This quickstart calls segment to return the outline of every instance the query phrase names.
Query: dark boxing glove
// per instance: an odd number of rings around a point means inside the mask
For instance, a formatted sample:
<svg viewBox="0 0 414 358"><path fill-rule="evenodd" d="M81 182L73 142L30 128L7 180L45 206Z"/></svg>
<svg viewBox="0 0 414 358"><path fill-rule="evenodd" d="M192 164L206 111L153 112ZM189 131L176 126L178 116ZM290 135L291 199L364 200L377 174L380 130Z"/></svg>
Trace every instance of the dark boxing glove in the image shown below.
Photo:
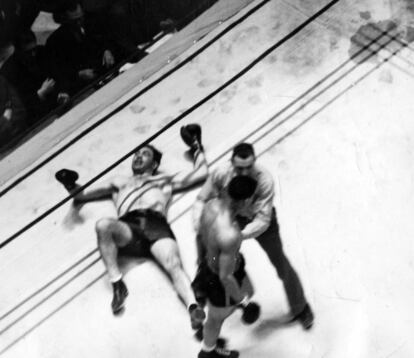
<svg viewBox="0 0 414 358"><path fill-rule="evenodd" d="M190 152L193 157L197 151L203 151L203 149L201 137L201 129L200 125L196 124L188 124L190 125L183 126L181 127L180 132L181 137L186 145L190 148Z"/></svg>
<svg viewBox="0 0 414 358"><path fill-rule="evenodd" d="M67 169L62 169L57 172L56 172L55 176L56 180L63 184L65 188L69 191L70 191L76 188L76 182L79 177L78 173L75 171Z"/></svg>
<svg viewBox="0 0 414 358"><path fill-rule="evenodd" d="M245 298L242 302L238 304L238 307L242 309L243 311L242 317L242 321L247 324L251 324L255 322L259 318L260 314L260 307L257 303L253 302L245 302L249 299Z"/></svg>

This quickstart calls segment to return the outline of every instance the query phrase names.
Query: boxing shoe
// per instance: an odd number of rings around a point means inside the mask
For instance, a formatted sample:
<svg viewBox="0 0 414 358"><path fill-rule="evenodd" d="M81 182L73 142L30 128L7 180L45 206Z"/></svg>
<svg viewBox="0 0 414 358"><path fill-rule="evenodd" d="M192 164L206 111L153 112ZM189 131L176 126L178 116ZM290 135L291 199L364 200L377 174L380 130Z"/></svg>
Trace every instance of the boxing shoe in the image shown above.
<svg viewBox="0 0 414 358"><path fill-rule="evenodd" d="M61 169L55 173L55 177L57 181L64 185L65 188L69 191L70 191L76 188L76 181L78 180L79 176L77 172L72 170L66 169Z"/></svg>
<svg viewBox="0 0 414 358"><path fill-rule="evenodd" d="M238 358L239 356L239 352L234 350L228 350L224 348L221 348L217 347L211 351L208 352L201 350L198 355L198 358Z"/></svg>
<svg viewBox="0 0 414 358"><path fill-rule="evenodd" d="M113 289L113 299L111 305L112 310L114 315L116 315L120 313L123 309L125 304L125 300L128 295L128 290L125 284L122 279L112 283Z"/></svg>
<svg viewBox="0 0 414 358"><path fill-rule="evenodd" d="M202 145L201 134L201 129L200 125L196 124L190 124L181 127L180 132L181 137L184 142L190 149L190 153L192 157L194 157L196 152L198 151L202 151L204 150Z"/></svg>
<svg viewBox="0 0 414 358"><path fill-rule="evenodd" d="M307 303L304 308L301 312L293 316L291 320L289 321L292 322L299 321L299 322L305 330L309 330L312 326L314 321L314 316L312 311L308 303Z"/></svg>
<svg viewBox="0 0 414 358"><path fill-rule="evenodd" d="M238 304L238 307L242 309L243 311L241 319L246 324L251 324L255 322L256 322L260 315L260 311L261 311L260 307L257 303L253 302L247 302L248 298L245 298L242 302Z"/></svg>
<svg viewBox="0 0 414 358"><path fill-rule="evenodd" d="M193 330L196 330L202 327L204 319L206 318L206 315L203 309L199 304L195 303L194 303L189 306L188 310L190 315L191 322L191 326Z"/></svg>

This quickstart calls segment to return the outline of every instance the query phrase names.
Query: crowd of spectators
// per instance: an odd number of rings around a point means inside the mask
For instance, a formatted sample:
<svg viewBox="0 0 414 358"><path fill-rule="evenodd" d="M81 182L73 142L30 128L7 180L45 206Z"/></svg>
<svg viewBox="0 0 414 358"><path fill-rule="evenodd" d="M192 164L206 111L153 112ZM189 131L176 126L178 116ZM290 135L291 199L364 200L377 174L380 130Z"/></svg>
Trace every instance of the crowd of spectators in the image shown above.
<svg viewBox="0 0 414 358"><path fill-rule="evenodd" d="M213 4L217 0L201 0L197 2L189 0L0 0L0 149L23 133L30 131L49 113L57 108L63 111L70 107L70 102L79 92L105 74L113 72L116 65L124 61L135 62L146 55L141 49L143 44L151 42L154 36L162 32L172 32L186 24L192 19L187 16ZM47 38L45 44L39 45L36 36L31 27L41 11L52 13L53 19L59 26Z"/></svg>

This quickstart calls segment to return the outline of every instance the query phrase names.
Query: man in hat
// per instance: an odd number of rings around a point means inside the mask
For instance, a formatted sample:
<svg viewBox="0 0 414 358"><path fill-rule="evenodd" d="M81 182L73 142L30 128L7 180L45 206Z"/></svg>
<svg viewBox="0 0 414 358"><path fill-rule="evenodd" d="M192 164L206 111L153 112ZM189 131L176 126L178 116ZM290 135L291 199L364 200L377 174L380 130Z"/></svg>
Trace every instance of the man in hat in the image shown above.
<svg viewBox="0 0 414 358"><path fill-rule="evenodd" d="M232 209L239 225L243 239L255 238L267 255L270 261L275 268L280 279L282 280L291 310L291 320L300 322L305 329L311 328L314 318L312 311L305 297L301 283L297 274L284 253L273 201L274 197L274 185L272 176L266 169L257 163L253 146L248 143L240 143L234 147L231 160L212 172L200 192L194 205L194 222L197 229L202 209L207 201L215 197L228 197L227 189L230 182L235 176L249 176L258 182L257 188L254 194L248 199L234 203Z"/></svg>
<svg viewBox="0 0 414 358"><path fill-rule="evenodd" d="M52 33L47 40L46 45L47 51L50 56L50 64L53 78L55 78L60 91L72 95L78 91L114 65L115 60L110 49L109 44L105 43L94 37L90 36L84 25L84 13L80 3L75 0L65 0L58 8L53 15L56 22L62 25Z"/></svg>
<svg viewBox="0 0 414 358"><path fill-rule="evenodd" d="M108 185L75 195L75 203L81 203L108 198L112 198L117 210L118 218L102 218L96 224L96 229L99 249L113 288L112 310L115 315L122 311L128 291L117 261L118 253L148 257L152 257L165 271L169 276L178 294L187 307L190 314L192 327L197 330L205 317L204 311L196 302L189 278L183 269L175 236L170 227L166 218L172 195L176 192L190 187L205 180L208 172L207 164L201 144L201 131L197 132L198 125L193 125L184 126L181 132L186 143L190 144L194 165L193 172L173 175L164 174L157 171L163 154L151 145L147 145L136 151L132 161L132 176L116 178L110 181ZM57 180L61 182L70 193L80 187L76 182L78 173L64 169L56 173Z"/></svg>

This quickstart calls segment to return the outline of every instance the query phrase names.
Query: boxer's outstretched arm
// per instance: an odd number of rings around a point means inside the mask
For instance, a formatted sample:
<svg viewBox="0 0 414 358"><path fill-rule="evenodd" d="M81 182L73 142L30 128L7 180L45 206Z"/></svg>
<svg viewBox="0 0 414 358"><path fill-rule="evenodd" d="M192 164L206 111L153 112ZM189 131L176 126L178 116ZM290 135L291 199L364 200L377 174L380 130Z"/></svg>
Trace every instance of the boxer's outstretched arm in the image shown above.
<svg viewBox="0 0 414 358"><path fill-rule="evenodd" d="M112 194L116 192L124 180L120 178L115 178L110 181L105 185L101 185L101 188L96 188L92 190L89 190L85 193L82 189L81 191L82 186L76 182L79 177L79 175L76 171L69 169L64 168L56 172L55 175L56 180L62 184L69 193L73 195L74 200L75 204L79 204L84 203L91 201L107 199L112 197Z"/></svg>
<svg viewBox="0 0 414 358"><path fill-rule="evenodd" d="M74 197L74 202L77 204L81 204L89 202L102 200L113 199L113 195L118 192L120 187L128 180L122 177L114 177L104 183L98 187L78 192ZM78 185L77 183L75 189L71 190L71 194L72 193L82 186Z"/></svg>
<svg viewBox="0 0 414 358"><path fill-rule="evenodd" d="M208 165L203 151L199 151L195 157L194 162L194 167L191 172L183 173L178 174L172 181L173 188L173 192L178 192L187 189L203 182L207 179L208 173Z"/></svg>
<svg viewBox="0 0 414 358"><path fill-rule="evenodd" d="M112 185L108 185L107 187L102 187L90 190L86 191L88 192L81 191L74 196L74 202L77 204L81 204L89 202L102 200L111 199L113 194L117 191L116 187ZM77 189L81 187L78 183L75 188L72 192L77 190Z"/></svg>

